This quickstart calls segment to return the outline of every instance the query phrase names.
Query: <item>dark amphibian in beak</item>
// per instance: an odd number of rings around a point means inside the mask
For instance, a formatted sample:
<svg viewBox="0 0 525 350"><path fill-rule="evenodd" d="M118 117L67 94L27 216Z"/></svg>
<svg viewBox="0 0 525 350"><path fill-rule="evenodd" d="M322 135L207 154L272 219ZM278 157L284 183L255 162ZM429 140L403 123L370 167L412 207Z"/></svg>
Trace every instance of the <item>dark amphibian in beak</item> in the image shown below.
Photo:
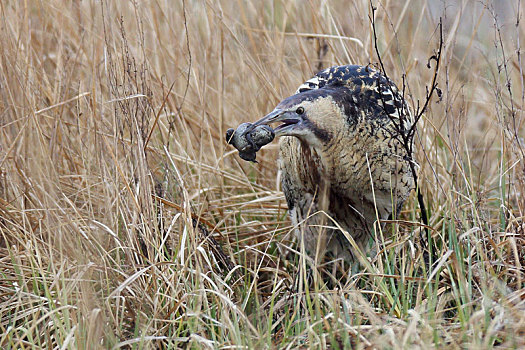
<svg viewBox="0 0 525 350"><path fill-rule="evenodd" d="M267 125L256 125L249 123L242 123L236 130L232 129L228 129L226 133L226 142L234 146L239 151L239 155L242 159L247 161L256 162L256 152L260 150L265 145L271 142L275 138L274 130Z"/></svg>
<svg viewBox="0 0 525 350"><path fill-rule="evenodd" d="M292 109L283 109L277 108L267 115L254 123L242 123L236 130L232 129L228 129L226 133L226 141L237 149L241 158L248 161L256 162L256 152L260 150L263 146L269 143L277 136L300 136L303 128L303 118L304 108L300 106ZM274 129L268 125L273 123L281 123Z"/></svg>

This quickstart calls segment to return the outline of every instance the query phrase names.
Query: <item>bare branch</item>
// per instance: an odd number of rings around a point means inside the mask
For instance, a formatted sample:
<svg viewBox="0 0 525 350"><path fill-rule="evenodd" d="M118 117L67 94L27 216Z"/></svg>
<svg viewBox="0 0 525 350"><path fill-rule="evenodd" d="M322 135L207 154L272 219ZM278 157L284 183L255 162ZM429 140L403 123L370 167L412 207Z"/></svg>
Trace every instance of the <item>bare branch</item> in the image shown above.
<svg viewBox="0 0 525 350"><path fill-rule="evenodd" d="M442 21L440 17L439 26L439 46L437 52L428 59L427 68L431 69L431 61L435 61L434 71L431 86L427 91L422 109L418 103L414 119L411 123L410 127L407 131L405 125L406 113L410 113L406 105L405 98L406 85L405 74L403 78L402 101L401 106L396 106L399 118L397 119L390 115L386 110L386 106L381 89L379 91L385 113L390 119L394 129L394 133L404 148L407 154L407 159L414 181L416 187L418 203L420 207L421 214L421 218L427 238L421 237L421 241L424 246L424 250L428 250L428 237L430 236L427 212L423 196L419 184L413 152L413 140L418 122L426 111L435 91L440 99L442 93L438 86L437 79L440 66L443 44L443 38ZM378 42L377 35L375 16L377 9L370 0L371 15L370 19L372 26L374 44L374 48L378 59L381 72L386 79L386 83L391 91L395 91L393 82L388 76L377 43ZM378 86L381 86L378 80Z"/></svg>

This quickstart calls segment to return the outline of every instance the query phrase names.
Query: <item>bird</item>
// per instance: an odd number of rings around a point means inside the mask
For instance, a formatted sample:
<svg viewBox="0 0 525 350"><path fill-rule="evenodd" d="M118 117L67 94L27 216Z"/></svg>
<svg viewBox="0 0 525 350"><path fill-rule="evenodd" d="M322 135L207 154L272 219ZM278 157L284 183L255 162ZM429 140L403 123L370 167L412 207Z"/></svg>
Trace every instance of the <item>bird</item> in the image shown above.
<svg viewBox="0 0 525 350"><path fill-rule="evenodd" d="M370 66L345 65L331 67L321 71L299 86L296 93L284 99L268 114L254 123L243 134L260 126L278 124L273 130L279 141L279 168L281 183L296 237L312 261L332 260L355 265L357 250L371 253L374 249L378 229L384 229L384 220L396 217L414 186L414 176L409 163L417 164L412 156L411 139L408 135L413 124L413 117L401 91L386 75ZM388 238L388 233L382 232L383 238Z"/></svg>

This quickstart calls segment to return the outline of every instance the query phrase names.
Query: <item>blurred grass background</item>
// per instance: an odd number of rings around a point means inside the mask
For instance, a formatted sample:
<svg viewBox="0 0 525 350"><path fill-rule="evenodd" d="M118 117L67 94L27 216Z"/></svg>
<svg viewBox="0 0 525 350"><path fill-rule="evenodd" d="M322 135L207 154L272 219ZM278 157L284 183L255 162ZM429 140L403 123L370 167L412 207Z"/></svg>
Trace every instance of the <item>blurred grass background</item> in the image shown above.
<svg viewBox="0 0 525 350"><path fill-rule="evenodd" d="M429 348L525 348L524 129L525 87L521 43L525 31L522 1L375 1L379 51L389 76L400 86L406 83L406 97L413 109L423 104L434 71L426 66L439 44L437 25L441 16L444 24L443 62L438 78L441 97L435 95L420 125L416 141L422 191L430 213L430 245L438 259L427 266L419 245L419 213L415 195L407 202L399 222L392 224L393 239L381 245L380 253L333 290L319 282L306 286L305 260L287 252L296 248L277 174L277 142L258 152L258 164L245 163L224 140L225 129L260 118L320 69L335 65L377 63L370 21L370 3L364 0L254 1L20 1L1 1L0 5L0 346L6 348Z"/></svg>

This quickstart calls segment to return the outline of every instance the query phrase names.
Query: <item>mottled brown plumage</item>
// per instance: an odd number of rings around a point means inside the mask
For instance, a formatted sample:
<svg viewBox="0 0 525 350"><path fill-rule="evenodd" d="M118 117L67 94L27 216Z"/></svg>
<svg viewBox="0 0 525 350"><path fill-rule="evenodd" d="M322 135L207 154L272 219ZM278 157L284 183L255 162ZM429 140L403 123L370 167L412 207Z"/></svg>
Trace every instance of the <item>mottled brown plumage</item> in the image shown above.
<svg viewBox="0 0 525 350"><path fill-rule="evenodd" d="M307 252L311 257L321 259L327 255L349 262L354 262L355 251L343 231L347 232L363 251L368 251L374 235L374 223L388 218L399 211L414 185L408 161L412 161L402 144L398 133L408 131L412 120L405 102L394 84L378 72L368 67L356 66L342 66L327 69L319 73L300 87L296 94L281 101L271 113L252 125L255 126L281 122L274 130L276 136L280 136L280 159L281 181L297 236L303 242ZM333 219L343 230L337 229L327 215Z"/></svg>

